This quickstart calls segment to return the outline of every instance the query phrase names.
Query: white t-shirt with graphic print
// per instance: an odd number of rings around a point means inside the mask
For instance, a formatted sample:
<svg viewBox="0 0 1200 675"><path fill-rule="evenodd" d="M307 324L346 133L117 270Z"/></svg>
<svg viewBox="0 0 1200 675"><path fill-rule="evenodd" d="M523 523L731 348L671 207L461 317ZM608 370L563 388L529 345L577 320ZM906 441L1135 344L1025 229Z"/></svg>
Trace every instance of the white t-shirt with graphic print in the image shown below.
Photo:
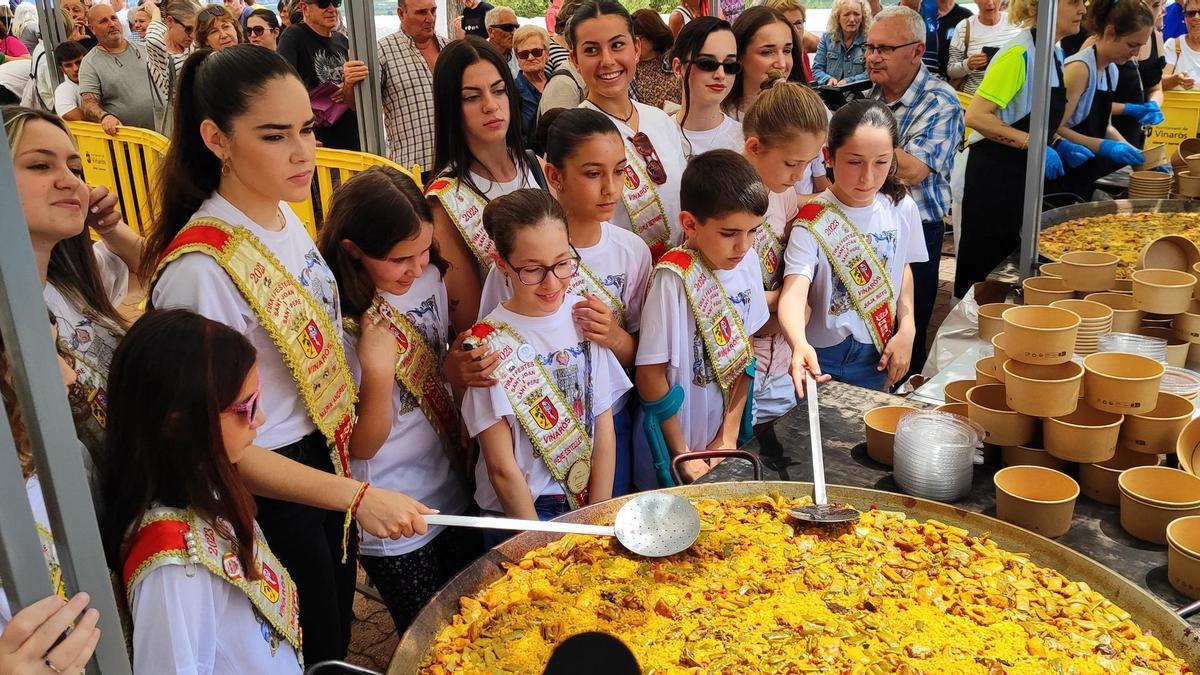
<svg viewBox="0 0 1200 675"><path fill-rule="evenodd" d="M785 274L806 276L812 281L808 296L813 313L806 327L806 336L809 343L816 348L835 346L851 336L859 343L872 344L870 328L857 312L843 283L836 277L822 249L808 230L799 226L793 229L785 255ZM911 197L907 195L897 206L885 195L878 195L870 206L859 208L848 207L836 198L831 190L825 190L819 198L835 204L849 217L862 236L868 241L891 278L895 294L899 299L905 264L928 261L918 207Z"/></svg>
<svg viewBox="0 0 1200 675"><path fill-rule="evenodd" d="M680 277L673 272L660 270L653 276L643 308L643 321L635 364L639 366L667 363L668 386L682 386L686 397L676 414L689 450L704 450L720 428L724 406L723 394L707 359ZM749 336L759 330L769 319L758 258L752 249L734 269L715 272ZM634 428L634 481L639 490L658 488L643 428L644 413L639 411Z"/></svg>
<svg viewBox="0 0 1200 675"><path fill-rule="evenodd" d="M578 296L566 295L560 309L550 316L532 317L517 314L500 304L486 317L489 321L506 323L533 347L536 355L590 434L594 432L594 418L618 405L633 386L613 352L583 338L578 332L572 316L572 307L582 299ZM498 384L487 388L468 388L462 407L464 421L471 436L475 437L501 420L507 421L511 431L517 464L534 498L545 495L562 494L562 487L552 476L516 419L507 395ZM485 462L481 456L476 465L476 502L482 509L503 512L503 507L489 478Z"/></svg>
<svg viewBox="0 0 1200 675"><path fill-rule="evenodd" d="M226 272L209 255L194 252L183 255L168 265L153 288L152 299L154 307L188 309L230 327L247 337L256 350L261 387L260 405L265 415L265 423L259 428L256 444L271 450L296 442L317 428L308 416L292 375L271 338ZM192 218L211 217L246 228L270 250L289 273L293 275L327 313L335 334L323 338L342 341L341 315L335 279L300 220L286 203L280 202L279 208L285 219L285 227L279 231L266 231L220 195L215 193L200 208Z"/></svg>

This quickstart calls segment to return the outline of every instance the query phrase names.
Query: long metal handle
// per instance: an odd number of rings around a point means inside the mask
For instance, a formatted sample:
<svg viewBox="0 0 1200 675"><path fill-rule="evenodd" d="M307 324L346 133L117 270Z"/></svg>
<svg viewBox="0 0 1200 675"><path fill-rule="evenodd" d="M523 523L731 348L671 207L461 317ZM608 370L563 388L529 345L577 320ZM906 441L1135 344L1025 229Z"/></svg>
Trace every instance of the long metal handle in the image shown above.
<svg viewBox="0 0 1200 675"><path fill-rule="evenodd" d="M806 396L812 457L814 493L813 497L815 505L823 505L828 503L826 489L819 415L819 406L816 381L811 372L806 370Z"/></svg>
<svg viewBox="0 0 1200 675"><path fill-rule="evenodd" d="M1175 611L1175 614L1181 618L1186 619L1199 612L1200 612L1200 599Z"/></svg>
<svg viewBox="0 0 1200 675"><path fill-rule="evenodd" d="M491 529L561 533L568 533L603 536L615 536L615 527L605 526L507 518L479 517L433 514L423 516L428 524L437 525Z"/></svg>

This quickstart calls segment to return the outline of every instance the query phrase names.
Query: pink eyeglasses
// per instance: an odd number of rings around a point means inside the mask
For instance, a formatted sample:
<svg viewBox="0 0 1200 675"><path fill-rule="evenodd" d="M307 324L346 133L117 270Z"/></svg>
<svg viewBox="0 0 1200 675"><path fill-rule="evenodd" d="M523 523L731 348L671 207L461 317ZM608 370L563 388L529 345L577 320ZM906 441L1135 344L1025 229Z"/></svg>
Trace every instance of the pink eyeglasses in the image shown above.
<svg viewBox="0 0 1200 675"><path fill-rule="evenodd" d="M230 405L224 412L239 414L243 415L247 425L252 426L258 410L258 401L261 390L261 386L244 402Z"/></svg>

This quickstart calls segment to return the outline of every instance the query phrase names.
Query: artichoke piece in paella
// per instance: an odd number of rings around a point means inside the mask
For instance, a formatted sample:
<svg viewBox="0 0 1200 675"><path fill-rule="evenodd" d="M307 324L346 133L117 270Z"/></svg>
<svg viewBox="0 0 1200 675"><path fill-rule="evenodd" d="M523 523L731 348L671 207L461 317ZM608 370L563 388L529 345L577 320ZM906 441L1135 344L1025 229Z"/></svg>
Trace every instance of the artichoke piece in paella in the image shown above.
<svg viewBox="0 0 1200 675"><path fill-rule="evenodd" d="M869 510L858 522L832 529L802 526L786 517L787 508L812 503L774 495L752 499L697 502L704 523L700 538L689 551L664 559L641 559L624 552L610 539L571 535L531 552L477 596L461 598L461 610L438 635L420 673L541 673L554 646L571 635L596 630L617 636L631 648L645 673L911 673L982 674L1107 673L1161 674L1191 672L1185 663L1133 622L1129 614L1086 586L959 528L934 521L919 522L896 512Z"/></svg>

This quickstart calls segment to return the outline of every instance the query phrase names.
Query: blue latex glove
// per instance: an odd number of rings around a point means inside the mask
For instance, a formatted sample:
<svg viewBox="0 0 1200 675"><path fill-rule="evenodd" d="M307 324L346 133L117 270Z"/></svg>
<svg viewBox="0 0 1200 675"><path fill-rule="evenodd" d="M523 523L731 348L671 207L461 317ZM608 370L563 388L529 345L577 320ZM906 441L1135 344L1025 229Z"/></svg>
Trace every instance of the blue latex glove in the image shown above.
<svg viewBox="0 0 1200 675"><path fill-rule="evenodd" d="M1145 162L1143 153L1128 143L1106 139L1101 142L1099 149L1100 156L1120 165L1138 166Z"/></svg>
<svg viewBox="0 0 1200 675"><path fill-rule="evenodd" d="M1173 171L1171 167L1167 165L1162 165L1151 168L1150 170L1159 172L1165 174L1169 175L1173 175Z"/></svg>
<svg viewBox="0 0 1200 675"><path fill-rule="evenodd" d="M1053 146L1067 168L1076 168L1095 156L1091 150L1084 146L1065 139L1061 139Z"/></svg>
<svg viewBox="0 0 1200 675"><path fill-rule="evenodd" d="M1061 159L1057 152L1051 147L1047 146L1045 149L1045 155L1044 172L1045 178L1053 180L1061 177L1066 173Z"/></svg>
<svg viewBox="0 0 1200 675"><path fill-rule="evenodd" d="M1122 115L1136 118L1141 125L1148 126L1154 126L1164 122L1164 116L1158 104L1154 101L1150 101L1145 103L1125 103Z"/></svg>

